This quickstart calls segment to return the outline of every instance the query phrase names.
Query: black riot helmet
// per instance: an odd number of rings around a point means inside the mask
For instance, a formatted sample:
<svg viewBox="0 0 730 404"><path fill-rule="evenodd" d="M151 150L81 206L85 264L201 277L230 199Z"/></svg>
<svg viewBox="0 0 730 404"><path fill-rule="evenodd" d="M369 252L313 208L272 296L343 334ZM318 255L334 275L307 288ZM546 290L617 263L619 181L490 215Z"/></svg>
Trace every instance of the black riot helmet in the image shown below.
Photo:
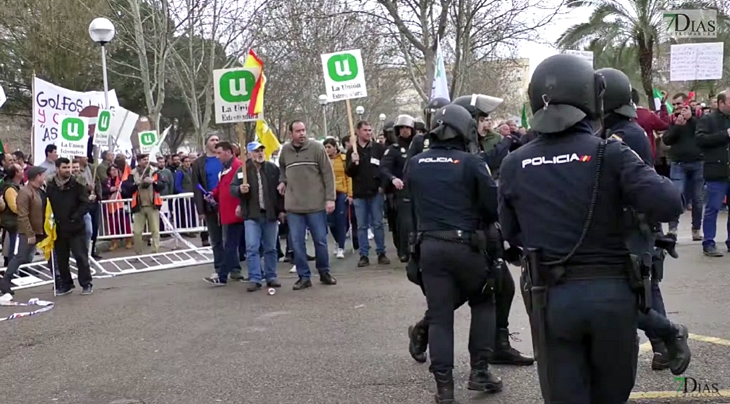
<svg viewBox="0 0 730 404"><path fill-rule="evenodd" d="M434 113L438 110L450 104L449 100L445 98L434 98L429 101L426 108L424 110L424 114L426 122L431 122Z"/></svg>
<svg viewBox="0 0 730 404"><path fill-rule="evenodd" d="M414 126L416 131L421 133L425 133L429 130L428 129L424 120L419 117L416 117L414 121Z"/></svg>
<svg viewBox="0 0 730 404"><path fill-rule="evenodd" d="M597 74L589 63L577 56L564 54L550 56L538 65L532 76L528 91L531 109L533 114L529 125L538 133L556 133L564 131L584 119L602 119L603 109L602 100L605 87L605 83L602 76Z"/></svg>
<svg viewBox="0 0 730 404"><path fill-rule="evenodd" d="M386 121L383 125L383 126L382 130L384 134L387 134L387 132L391 132L394 130L394 126L395 122L391 120L390 121Z"/></svg>
<svg viewBox="0 0 730 404"><path fill-rule="evenodd" d="M605 113L607 114L612 112L632 119L637 117L635 105L632 100L632 86L630 80L626 74L619 70L611 68L604 68L596 71L596 73L602 76L605 82L605 91L603 99L604 109Z"/></svg>
<svg viewBox="0 0 730 404"><path fill-rule="evenodd" d="M474 120L478 120L482 116L489 116L497 107L503 103L504 99L481 94L474 94L457 97L452 103L463 107L469 112Z"/></svg>
<svg viewBox="0 0 730 404"><path fill-rule="evenodd" d="M462 139L464 145L467 151L476 152L476 127L475 122L467 110L459 105L451 104L436 111L433 116L433 120L435 120L436 126L429 132L428 136L435 143L443 142L455 139Z"/></svg>
<svg viewBox="0 0 730 404"><path fill-rule="evenodd" d="M394 125L394 131L396 137L400 136L400 128L406 127L411 129L411 136L415 135L415 120L412 116L405 114L400 114L396 119Z"/></svg>

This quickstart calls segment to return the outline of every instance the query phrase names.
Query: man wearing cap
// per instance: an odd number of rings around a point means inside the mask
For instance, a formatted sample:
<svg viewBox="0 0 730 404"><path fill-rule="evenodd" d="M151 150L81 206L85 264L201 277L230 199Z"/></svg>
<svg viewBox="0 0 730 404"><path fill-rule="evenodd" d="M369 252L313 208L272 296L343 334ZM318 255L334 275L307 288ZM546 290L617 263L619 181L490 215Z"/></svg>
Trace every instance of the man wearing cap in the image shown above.
<svg viewBox="0 0 730 404"><path fill-rule="evenodd" d="M252 292L262 289L264 278L268 287L278 288L282 285L278 282L276 270L278 258L276 244L278 233L277 219L285 221L284 199L277 190L280 172L278 167L274 164L265 160L264 151L265 147L260 142L252 142L247 145L248 157L245 166L238 170L230 186L231 195L238 197L240 201L239 210L244 219L246 246L246 258L250 283L247 291ZM264 257L263 280L262 278L261 261L259 253L262 248Z"/></svg>
<svg viewBox="0 0 730 404"><path fill-rule="evenodd" d="M17 222L19 237L18 251L10 261L4 276L0 282L0 296L11 292L11 280L21 265L32 262L36 249L36 244L44 237L44 216L46 197L42 187L45 181L45 168L38 166L28 168L28 181L26 186L19 189L16 201L18 212Z"/></svg>

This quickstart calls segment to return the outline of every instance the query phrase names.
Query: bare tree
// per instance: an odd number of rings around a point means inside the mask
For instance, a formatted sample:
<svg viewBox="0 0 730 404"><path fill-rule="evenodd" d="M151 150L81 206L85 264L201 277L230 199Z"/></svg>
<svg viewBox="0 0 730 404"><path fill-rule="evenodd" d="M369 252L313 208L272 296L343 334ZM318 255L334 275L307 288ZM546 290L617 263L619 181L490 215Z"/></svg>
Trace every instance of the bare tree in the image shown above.
<svg viewBox="0 0 730 404"><path fill-rule="evenodd" d="M376 18L360 15L343 1L333 0L313 0L305 4L282 0L271 0L266 15L267 23L261 28L257 39L259 55L264 58L266 75L268 79L265 97L265 113L273 129L281 135L285 132L286 125L294 119L303 119L314 135L324 136L322 107L318 102L318 96L325 93L321 54L352 49L361 49L369 97L351 101L352 109L361 104L365 109L364 119L376 120L380 113L392 114L395 109L397 95L404 89L402 71L392 66L392 60L398 57L399 51L378 26ZM346 109L344 101L328 104L325 110L327 121L327 134L340 138L348 133Z"/></svg>
<svg viewBox="0 0 730 404"><path fill-rule="evenodd" d="M447 45L453 42L453 67L451 71L450 91L452 98L473 90L466 86L467 76L473 74L473 70L486 62L505 60L510 62L487 63L491 66L499 66L502 70L511 68L510 64L519 65L518 61L514 60L519 42L533 40L540 29L548 25L559 12L564 3L544 5L545 0L453 0L449 11L450 25ZM491 75L492 80L496 80L500 76ZM486 70L482 68L480 73Z"/></svg>
<svg viewBox="0 0 730 404"><path fill-rule="evenodd" d="M195 0L185 0L191 13L186 25L183 37L176 47L171 48L173 59L172 76L180 88L184 102L190 114L196 142L201 141L209 127L213 116L213 70L227 68L241 63L244 55L251 46L253 39L251 34L254 17L266 7L266 2L260 2L256 9L241 8L238 0L211 0L194 10Z"/></svg>
<svg viewBox="0 0 730 404"><path fill-rule="evenodd" d="M175 36L190 19L195 19L199 8L204 7L204 0L184 1L160 0L148 0L144 2L137 0L109 0L109 5L118 17L114 22L118 29L120 45L124 50L135 53L137 57L137 64L131 64L116 58L111 59L112 66L116 65L116 73L140 80L143 88L147 113L154 129L159 129L161 111L165 100L169 70L168 59L181 36Z"/></svg>

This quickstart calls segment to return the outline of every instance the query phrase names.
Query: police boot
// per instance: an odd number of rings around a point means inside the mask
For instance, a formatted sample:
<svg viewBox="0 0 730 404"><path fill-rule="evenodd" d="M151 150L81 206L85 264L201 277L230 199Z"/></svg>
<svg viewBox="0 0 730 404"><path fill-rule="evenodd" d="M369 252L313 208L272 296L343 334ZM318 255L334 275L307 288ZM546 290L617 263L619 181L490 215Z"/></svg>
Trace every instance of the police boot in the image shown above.
<svg viewBox="0 0 730 404"><path fill-rule="evenodd" d="M438 404L459 404L454 397L454 384L452 370L442 372L434 372L434 375L437 387L437 391L435 395L435 402Z"/></svg>
<svg viewBox="0 0 730 404"><path fill-rule="evenodd" d="M667 348L665 343L660 339L652 339L650 340L653 352L653 358L651 366L652 370L665 370L669 368L669 356Z"/></svg>
<svg viewBox="0 0 730 404"><path fill-rule="evenodd" d="M495 350L489 360L489 364L496 364L522 366L531 366L534 362L534 358L522 355L519 351L511 347L509 330L505 328L499 328L497 334Z"/></svg>
<svg viewBox="0 0 730 404"><path fill-rule="evenodd" d="M426 351L428 346L428 329L424 320L422 320L417 323L408 327L409 345L409 352L414 360L420 363L425 363L427 359Z"/></svg>
<svg viewBox="0 0 730 404"><path fill-rule="evenodd" d="M467 386L468 390L493 393L502 391L503 384L501 378L494 376L488 369L488 362L483 359L472 359L471 370Z"/></svg>
<svg viewBox="0 0 730 404"><path fill-rule="evenodd" d="M688 343L688 331L687 326L675 324L676 335L675 338L665 342L668 351L669 363L669 368L673 375L680 375L684 373L688 367L691 359L691 352Z"/></svg>

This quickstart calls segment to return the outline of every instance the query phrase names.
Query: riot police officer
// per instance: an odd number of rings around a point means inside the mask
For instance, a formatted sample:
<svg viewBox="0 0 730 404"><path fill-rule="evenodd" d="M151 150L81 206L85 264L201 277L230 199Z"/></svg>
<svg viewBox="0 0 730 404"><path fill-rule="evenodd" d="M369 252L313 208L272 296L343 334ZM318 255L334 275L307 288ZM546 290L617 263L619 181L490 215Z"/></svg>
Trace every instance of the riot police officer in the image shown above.
<svg viewBox="0 0 730 404"><path fill-rule="evenodd" d="M418 155L408 162L406 185L414 197L411 214L417 230L411 241L422 270L422 280L428 304L428 312L431 371L435 377L437 388L436 403L454 403L453 358L454 331L453 326L455 308L464 297L470 302L472 318L469 345L471 367L468 388L472 390L496 392L501 390L502 382L488 371L488 360L493 344L493 328L486 326L494 323L493 286L493 274L488 271L486 236L482 230L482 225L496 223L496 187L484 162L477 156L466 151L470 142L476 140L474 123L465 109L456 105L448 105L435 113L439 125L429 133L431 149Z"/></svg>
<svg viewBox="0 0 730 404"><path fill-rule="evenodd" d="M515 283L506 263L502 262L497 269L500 273L500 283L495 292L495 297L497 317L495 338L496 342L494 351L489 359L491 364L502 364L522 366L531 366L534 362L533 358L522 354L511 346L509 328L509 314L515 293ZM484 145L486 139L478 133L479 125L484 124L484 118L489 116L503 101L502 99L480 94L473 94L468 96L462 96L455 99L451 104L461 106L469 112L477 130L478 142L470 142L470 147L483 150L482 156L489 156L485 158L490 169L498 169L498 164L509 152L515 144L519 145L519 140L508 136L498 144L489 144L486 151ZM426 359L428 324L427 317L409 327L409 352L415 361L424 363ZM412 142L408 153L409 157L421 153L416 144L418 137ZM496 163L496 168L489 161Z"/></svg>
<svg viewBox="0 0 730 404"><path fill-rule="evenodd" d="M427 125L423 119L419 117L416 117L414 121L414 126L416 134L416 136L421 135L425 135L428 131Z"/></svg>
<svg viewBox="0 0 730 404"><path fill-rule="evenodd" d="M623 142L640 156L650 166L654 165L650 142L643 128L635 122L637 116L635 107L631 98L631 83L628 77L621 71L611 68L605 68L595 71L604 78L606 85L604 100L604 108L605 112L604 125L607 129L608 135Z"/></svg>
<svg viewBox="0 0 730 404"><path fill-rule="evenodd" d="M668 221L683 211L682 193L667 179L660 176L628 147L617 140L604 140L594 135L593 120L602 118L605 83L589 64L575 56L562 54L545 59L534 71L528 91L533 115L531 126L540 136L506 156L501 168L499 217L505 239L522 243L525 255L520 287L529 314L543 398L548 402L622 403L628 400L634 384L638 348L637 327L637 309L646 310L649 297L647 281L632 263L625 240L622 219L624 206L629 206L657 221Z"/></svg>
<svg viewBox="0 0 730 404"><path fill-rule="evenodd" d="M450 104L449 99L443 98L435 98L431 99L424 110L425 122L431 123L434 113L445 106ZM431 129L434 127L430 124L429 127Z"/></svg>
<svg viewBox="0 0 730 404"><path fill-rule="evenodd" d="M686 326L672 323L667 318L659 284L663 276L663 263L667 253L665 249L656 247L658 234L662 238L661 223L648 223L635 211L627 208L625 214L628 237L627 243L630 253L636 257L646 257L636 265L649 265L646 271L651 273L651 310L639 313L638 326L650 340L654 354L652 362L652 369L657 370L670 369L674 375L681 375L687 368L691 359L691 352L687 342L688 330ZM609 67L595 71L605 80L604 108L606 116L604 122L610 136L622 141L639 155L649 166L653 166L653 161L650 142L643 129L631 119L636 119L636 110L632 100L630 79L622 72ZM669 243L670 248L674 247L674 240L665 236L665 241L659 246Z"/></svg>
<svg viewBox="0 0 730 404"><path fill-rule="evenodd" d="M407 151L413 138L415 121L413 117L404 114L397 117L394 126L394 132L397 137L395 142L386 150L381 161L381 171L386 182L386 193L392 193L397 217L394 238L398 240L394 242L401 262L408 262L408 236L412 228L410 210L411 200L403 181L403 173L407 160Z"/></svg>

